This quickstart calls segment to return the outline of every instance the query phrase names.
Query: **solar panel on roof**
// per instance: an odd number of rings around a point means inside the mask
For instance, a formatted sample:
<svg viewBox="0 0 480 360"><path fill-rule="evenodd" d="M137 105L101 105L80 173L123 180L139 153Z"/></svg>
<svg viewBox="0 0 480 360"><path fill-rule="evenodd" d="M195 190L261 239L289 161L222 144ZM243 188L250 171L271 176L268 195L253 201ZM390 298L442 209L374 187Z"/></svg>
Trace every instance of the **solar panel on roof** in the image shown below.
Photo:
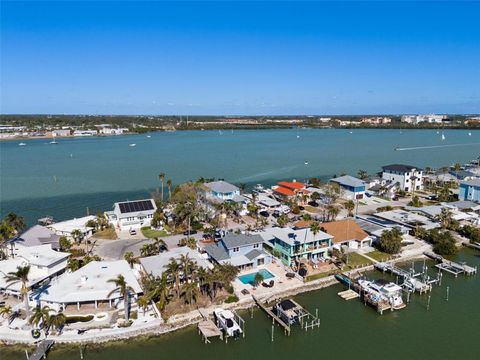
<svg viewBox="0 0 480 360"><path fill-rule="evenodd" d="M141 201L135 201L129 202L119 203L120 212L123 213L137 212L142 211L153 210L154 208L151 200L143 200Z"/></svg>

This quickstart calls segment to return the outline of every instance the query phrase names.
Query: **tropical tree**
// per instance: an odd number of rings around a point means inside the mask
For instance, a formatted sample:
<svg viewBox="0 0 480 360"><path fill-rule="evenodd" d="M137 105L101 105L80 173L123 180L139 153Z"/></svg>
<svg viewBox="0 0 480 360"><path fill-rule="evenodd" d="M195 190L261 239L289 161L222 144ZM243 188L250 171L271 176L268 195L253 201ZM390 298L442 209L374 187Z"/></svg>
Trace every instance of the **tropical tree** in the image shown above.
<svg viewBox="0 0 480 360"><path fill-rule="evenodd" d="M0 306L0 316L4 317L5 318L9 318L12 314L12 310L11 306Z"/></svg>
<svg viewBox="0 0 480 360"><path fill-rule="evenodd" d="M367 178L368 176L368 172L366 170L360 169L359 171L358 169L357 175L359 178L363 180Z"/></svg>
<svg viewBox="0 0 480 360"><path fill-rule="evenodd" d="M450 210L446 208L442 208L441 212L437 217L437 219L440 223L442 228L445 229L449 227L453 220L452 214Z"/></svg>
<svg viewBox="0 0 480 360"><path fill-rule="evenodd" d="M399 253L401 249L402 235L400 231L396 228L392 228L394 229L384 231L380 238L379 245L379 249L384 252L390 254L395 254Z"/></svg>
<svg viewBox="0 0 480 360"><path fill-rule="evenodd" d="M8 287L17 283L21 283L20 294L24 302L25 313L27 318L30 316L30 312L28 294L28 286L30 269L30 265L25 266L19 266L15 272L9 272L6 277L7 287Z"/></svg>
<svg viewBox="0 0 480 360"><path fill-rule="evenodd" d="M240 183L242 184L239 184L240 193L242 194L245 193L247 187L245 183Z"/></svg>
<svg viewBox="0 0 480 360"><path fill-rule="evenodd" d="M173 180L169 179L167 181L168 193L168 197L170 203L172 199L172 181Z"/></svg>
<svg viewBox="0 0 480 360"><path fill-rule="evenodd" d="M277 223L280 227L284 228L288 223L288 219L287 215L283 214L277 218Z"/></svg>
<svg viewBox="0 0 480 360"><path fill-rule="evenodd" d="M349 200L345 202L344 205L345 210L347 210L348 214L349 217L353 216L353 211L355 208L355 204L353 200Z"/></svg>
<svg viewBox="0 0 480 360"><path fill-rule="evenodd" d="M43 306L43 307L38 306L34 309L33 313L28 320L28 322L36 327L40 324L41 324L41 328L43 328L47 326L48 320L50 316L51 309L47 306Z"/></svg>
<svg viewBox="0 0 480 360"><path fill-rule="evenodd" d="M334 221L336 218L339 212L340 211L338 207L332 204L331 204L327 206L327 210L328 218L329 220Z"/></svg>
<svg viewBox="0 0 480 360"><path fill-rule="evenodd" d="M78 229L74 229L71 233L71 235L75 242L78 244L83 240L84 236L84 234Z"/></svg>
<svg viewBox="0 0 480 360"><path fill-rule="evenodd" d="M129 251L124 254L124 258L128 263L130 266L131 268L137 261L137 260L134 255L133 252Z"/></svg>
<svg viewBox="0 0 480 360"><path fill-rule="evenodd" d="M124 302L124 309L125 321L129 321L129 296L130 292L134 292L134 289L130 286L127 283L123 275L119 274L117 277L112 279L108 280L109 283L113 283L116 287L109 293L107 297L109 297L114 293L118 292L123 298Z"/></svg>
<svg viewBox="0 0 480 360"><path fill-rule="evenodd" d="M182 287L181 296L185 297L185 302L189 304L189 306L191 305L193 301L196 301L198 294L198 283L196 282L185 282Z"/></svg>
<svg viewBox="0 0 480 360"><path fill-rule="evenodd" d="M150 301L146 295L142 295L137 298L137 304L143 311L143 315L145 316L146 311L148 308Z"/></svg>
<svg viewBox="0 0 480 360"><path fill-rule="evenodd" d="M422 207L423 203L422 203L417 195L415 195L415 197L414 195L412 199L408 204L409 206L418 207Z"/></svg>
<svg viewBox="0 0 480 360"><path fill-rule="evenodd" d="M161 200L163 203L164 199L164 182L166 174L162 172L159 175L159 179L161 183Z"/></svg>
<svg viewBox="0 0 480 360"><path fill-rule="evenodd" d="M67 268L72 272L73 272L79 269L81 266L80 260L79 260L75 258L69 258L68 262L67 263Z"/></svg>
<svg viewBox="0 0 480 360"><path fill-rule="evenodd" d="M16 234L17 234L21 231L26 228L26 225L23 217L16 214L12 212L10 212L5 216L4 221L11 226L12 226Z"/></svg>
<svg viewBox="0 0 480 360"><path fill-rule="evenodd" d="M72 244L65 236L61 236L59 239L59 244L61 252L62 251L68 251L71 249L72 245Z"/></svg>
<svg viewBox="0 0 480 360"><path fill-rule="evenodd" d="M180 297L180 278L181 268L176 259L172 257L169 262L166 266L166 273L173 279L175 286L177 299L178 298Z"/></svg>
<svg viewBox="0 0 480 360"><path fill-rule="evenodd" d="M47 332L52 328L60 333L65 325L67 320L67 318L62 312L58 312L60 313L50 315L48 319L47 320Z"/></svg>
<svg viewBox="0 0 480 360"><path fill-rule="evenodd" d="M257 272L254 278L254 282L255 286L257 286L262 283L262 282L264 279L263 275L259 272Z"/></svg>

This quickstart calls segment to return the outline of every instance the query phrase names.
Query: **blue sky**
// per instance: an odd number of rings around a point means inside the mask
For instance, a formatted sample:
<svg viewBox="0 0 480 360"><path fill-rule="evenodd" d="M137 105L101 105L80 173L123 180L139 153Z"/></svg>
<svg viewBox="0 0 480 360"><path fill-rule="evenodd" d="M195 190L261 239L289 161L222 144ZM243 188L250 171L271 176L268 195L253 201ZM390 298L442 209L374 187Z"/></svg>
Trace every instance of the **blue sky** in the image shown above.
<svg viewBox="0 0 480 360"><path fill-rule="evenodd" d="M360 2L200 2L70 2L11 2L1 1L1 113L162 114L345 114L433 112L442 113L480 113L480 29L479 25L480 2L412 2Z"/></svg>

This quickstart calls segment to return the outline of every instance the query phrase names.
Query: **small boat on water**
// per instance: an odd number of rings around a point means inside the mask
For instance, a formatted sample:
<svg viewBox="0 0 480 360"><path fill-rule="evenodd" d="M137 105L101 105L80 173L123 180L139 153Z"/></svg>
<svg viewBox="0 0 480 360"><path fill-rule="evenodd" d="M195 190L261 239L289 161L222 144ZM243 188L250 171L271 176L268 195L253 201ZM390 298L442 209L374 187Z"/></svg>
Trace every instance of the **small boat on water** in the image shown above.
<svg viewBox="0 0 480 360"><path fill-rule="evenodd" d="M363 291L375 302L386 302L394 309L401 309L406 306L403 301L402 296L402 288L394 283L386 281L381 279L372 281L367 279L359 279L358 283Z"/></svg>
<svg viewBox="0 0 480 360"><path fill-rule="evenodd" d="M27 146L25 145L27 144L22 142L17 145L19 146Z"/></svg>
<svg viewBox="0 0 480 360"><path fill-rule="evenodd" d="M151 135L148 135L145 137L150 138L151 138Z"/></svg>
<svg viewBox="0 0 480 360"><path fill-rule="evenodd" d="M59 143L55 140L54 140L50 142L48 143L50 144L57 144Z"/></svg>
<svg viewBox="0 0 480 360"><path fill-rule="evenodd" d="M442 141L446 139L444 134L442 131L442 136L441 137Z"/></svg>
<svg viewBox="0 0 480 360"><path fill-rule="evenodd" d="M236 320L235 315L232 311L219 308L214 310L214 314L218 327L224 330L229 337L238 338L243 332Z"/></svg>
<svg viewBox="0 0 480 360"><path fill-rule="evenodd" d="M135 147L137 145L134 143L128 145L131 147Z"/></svg>
<svg viewBox="0 0 480 360"><path fill-rule="evenodd" d="M470 132L468 132L468 136L471 136L473 134Z"/></svg>
<svg viewBox="0 0 480 360"><path fill-rule="evenodd" d="M304 164L307 165L310 163L307 161L305 161Z"/></svg>

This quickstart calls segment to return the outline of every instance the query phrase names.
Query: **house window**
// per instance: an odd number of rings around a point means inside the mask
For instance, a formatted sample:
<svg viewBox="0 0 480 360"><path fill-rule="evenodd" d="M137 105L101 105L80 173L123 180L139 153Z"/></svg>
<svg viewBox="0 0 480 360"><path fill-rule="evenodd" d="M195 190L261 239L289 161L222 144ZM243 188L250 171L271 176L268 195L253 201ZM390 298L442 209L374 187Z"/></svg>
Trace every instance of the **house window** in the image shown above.
<svg viewBox="0 0 480 360"><path fill-rule="evenodd" d="M239 250L239 248L237 247L235 248L233 248L233 252L238 252Z"/></svg>
<svg viewBox="0 0 480 360"><path fill-rule="evenodd" d="M257 262L258 265L263 265L265 261L264 262L264 258L260 258L262 259L258 259Z"/></svg>

